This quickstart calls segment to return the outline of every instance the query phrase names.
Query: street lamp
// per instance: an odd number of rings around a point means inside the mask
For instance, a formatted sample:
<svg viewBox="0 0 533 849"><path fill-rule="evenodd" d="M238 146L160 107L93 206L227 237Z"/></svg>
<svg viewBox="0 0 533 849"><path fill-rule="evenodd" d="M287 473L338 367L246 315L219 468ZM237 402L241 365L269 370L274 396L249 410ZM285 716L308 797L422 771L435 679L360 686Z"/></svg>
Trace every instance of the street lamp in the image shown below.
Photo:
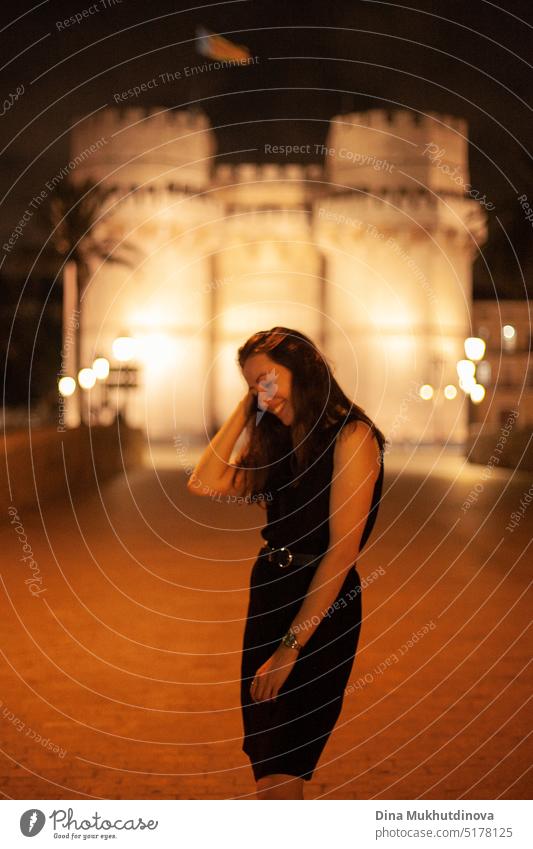
<svg viewBox="0 0 533 849"><path fill-rule="evenodd" d="M459 379L459 385L461 389L466 393L464 394L470 394L471 390L476 385L476 381L475 377L471 376L466 376Z"/></svg>
<svg viewBox="0 0 533 849"><path fill-rule="evenodd" d="M69 376L65 376L60 378L58 382L58 389L60 393L63 397L68 397L72 396L75 391L76 387L76 382L74 378Z"/></svg>
<svg viewBox="0 0 533 849"><path fill-rule="evenodd" d="M97 357L93 363L92 368L98 380L104 380L108 377L109 373L110 366L109 362L106 358L102 357Z"/></svg>
<svg viewBox="0 0 533 849"><path fill-rule="evenodd" d="M122 389L122 392L137 388L138 384L138 366L130 363L138 353L138 340L125 335L121 335L114 340L112 344L112 351L115 358L120 364L119 366L113 366L109 368L109 374L106 386L116 388L119 393ZM121 407L120 412L125 422L126 418L126 413L127 395L126 395Z"/></svg>
<svg viewBox="0 0 533 849"><path fill-rule="evenodd" d="M474 361L478 361L482 359L485 352L486 345L484 340L479 337L469 337L465 339L464 346L466 357Z"/></svg>
<svg viewBox="0 0 533 849"><path fill-rule="evenodd" d="M469 394L471 399L473 403L478 404L484 399L485 395L485 389L482 384L476 383L471 389Z"/></svg>
<svg viewBox="0 0 533 849"><path fill-rule="evenodd" d="M502 326L502 346L505 351L510 352L514 351L516 347L517 336L516 329L513 325L507 324Z"/></svg>
<svg viewBox="0 0 533 849"><path fill-rule="evenodd" d="M456 367L458 376L460 380L469 380L475 378L475 363L468 359L468 360L463 359L458 361Z"/></svg>
<svg viewBox="0 0 533 849"><path fill-rule="evenodd" d="M92 368L82 368L78 374L78 382L81 388L87 390L93 388L96 382L96 375Z"/></svg>
<svg viewBox="0 0 533 849"><path fill-rule="evenodd" d="M78 383L81 389L88 391L92 389L96 383L96 376L92 368L84 367L78 373ZM86 410L87 422L91 425L91 417L92 413L90 401L88 399ZM84 418L82 414L82 422Z"/></svg>
<svg viewBox="0 0 533 849"><path fill-rule="evenodd" d="M478 374L481 378L486 371L487 362L481 362L485 353L486 348L486 344L483 338L479 337L467 337L464 342L465 353L468 359L464 360L460 360L457 364L457 370L459 377L459 387L469 396L471 401L475 404L479 404L485 396L485 387L476 380L476 370ZM469 407L468 422L469 430L472 423Z"/></svg>
<svg viewBox="0 0 533 849"><path fill-rule="evenodd" d="M106 423L107 401L107 390L106 381L109 375L110 367L109 361L104 357L98 356L93 362L92 369L99 383L98 406L95 410L98 423Z"/></svg>
<svg viewBox="0 0 533 849"><path fill-rule="evenodd" d="M445 398L449 400L453 400L457 395L457 390L454 384L448 384L444 389L444 394Z"/></svg>
<svg viewBox="0 0 533 849"><path fill-rule="evenodd" d="M134 338L126 336L120 336L115 339L112 344L112 351L115 359L121 362L127 362L133 359L136 353L137 343Z"/></svg>
<svg viewBox="0 0 533 849"><path fill-rule="evenodd" d="M424 400L429 400L433 397L434 393L433 387L429 384L423 384L419 389L419 396Z"/></svg>

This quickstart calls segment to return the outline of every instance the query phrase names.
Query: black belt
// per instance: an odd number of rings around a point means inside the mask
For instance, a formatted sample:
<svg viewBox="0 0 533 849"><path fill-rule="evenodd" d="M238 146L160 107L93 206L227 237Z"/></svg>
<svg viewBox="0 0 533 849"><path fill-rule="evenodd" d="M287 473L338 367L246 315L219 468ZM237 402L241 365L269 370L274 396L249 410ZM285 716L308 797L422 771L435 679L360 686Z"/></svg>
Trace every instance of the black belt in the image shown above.
<svg viewBox="0 0 533 849"><path fill-rule="evenodd" d="M274 548L267 544L260 549L259 555L265 557L265 559L281 568L286 568L291 565L295 566L306 565L317 565L318 560L324 555L318 554L311 554L291 552L290 548L283 546L279 548Z"/></svg>

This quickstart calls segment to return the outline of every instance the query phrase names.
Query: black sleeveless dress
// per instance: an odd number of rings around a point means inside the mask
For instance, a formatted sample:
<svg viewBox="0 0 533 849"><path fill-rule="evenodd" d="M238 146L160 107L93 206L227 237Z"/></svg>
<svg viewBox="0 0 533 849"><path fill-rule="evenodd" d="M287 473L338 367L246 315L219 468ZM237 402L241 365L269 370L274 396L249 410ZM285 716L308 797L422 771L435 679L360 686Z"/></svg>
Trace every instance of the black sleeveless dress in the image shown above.
<svg viewBox="0 0 533 849"><path fill-rule="evenodd" d="M254 702L250 694L250 685L257 670L274 652L301 607L320 557L310 566L290 566L283 568L258 555L252 569L241 666L241 706L244 730L242 749L250 758L255 780L269 774L280 773L310 779L341 711L344 693L352 669L360 631L362 610L360 578L354 564L348 572L336 599L339 603L324 616L302 650L275 700ZM265 493L272 493L272 501L267 501L267 523L261 532L265 542L274 547L286 546L294 552L325 555L329 544L329 497L336 437L343 423L332 426L326 449L299 478L299 485L295 488L286 485L296 478L291 471L290 454L274 466L264 487ZM382 489L384 466L382 460L359 550L367 541L376 520Z"/></svg>

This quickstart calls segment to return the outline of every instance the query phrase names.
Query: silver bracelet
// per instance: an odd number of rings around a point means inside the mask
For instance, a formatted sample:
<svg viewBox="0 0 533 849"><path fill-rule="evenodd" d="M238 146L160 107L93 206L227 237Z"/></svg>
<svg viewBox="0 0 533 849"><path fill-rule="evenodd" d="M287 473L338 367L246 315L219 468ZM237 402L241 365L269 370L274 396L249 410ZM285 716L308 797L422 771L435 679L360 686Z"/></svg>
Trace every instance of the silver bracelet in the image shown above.
<svg viewBox="0 0 533 849"><path fill-rule="evenodd" d="M295 649L297 652L303 648L298 641L295 633L290 626L288 630L281 639L281 643L288 648Z"/></svg>

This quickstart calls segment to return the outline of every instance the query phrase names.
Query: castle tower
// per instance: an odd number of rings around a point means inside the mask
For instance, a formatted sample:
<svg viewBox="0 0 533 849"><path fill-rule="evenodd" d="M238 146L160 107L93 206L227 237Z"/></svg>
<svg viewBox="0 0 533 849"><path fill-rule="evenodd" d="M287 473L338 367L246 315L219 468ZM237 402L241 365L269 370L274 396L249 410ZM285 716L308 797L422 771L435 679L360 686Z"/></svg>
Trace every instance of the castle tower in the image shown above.
<svg viewBox="0 0 533 849"><path fill-rule="evenodd" d="M238 165L220 165L214 174L213 195L226 209L223 242L214 259L214 277L219 283L214 293L215 385L226 388L216 394L216 419L222 422L246 387L235 365L237 348L254 332L281 324L295 327L319 341L322 333L323 318L320 306L323 296L322 256L314 242L312 230L312 206L316 193L316 186L322 178L321 165L302 166L297 164L244 164Z"/></svg>
<svg viewBox="0 0 533 849"><path fill-rule="evenodd" d="M278 324L294 326L320 343L346 393L366 409L393 441L465 441L468 403L461 391L450 401L442 393L447 384L457 385L456 362L463 357L463 339L469 335L473 258L485 238L485 218L478 202L469 197L466 122L434 113L420 118L405 110L389 113L379 110L333 118L325 152L325 165L251 164L212 166L216 145L205 115L159 109L110 109L78 124L72 135L72 158L77 157L73 180L90 177L114 188L100 232L135 247L132 268L95 263L82 309L82 365L89 365L96 355L110 356L113 339L125 334L140 340L140 387L130 395L128 418L155 439L197 436L222 423L245 388L236 364L237 347L253 332ZM417 391L425 382L434 388L432 400L423 401Z"/></svg>
<svg viewBox="0 0 533 849"><path fill-rule="evenodd" d="M207 116L199 110L175 110L160 108L116 107L104 109L77 123L71 131L71 150L73 158L79 156L80 160L72 174L73 181L80 182L88 177L127 190L145 185L155 189L175 185L191 192L201 192L208 187L212 166L212 160L216 146Z"/></svg>
<svg viewBox="0 0 533 849"><path fill-rule="evenodd" d="M115 189L105 207L108 213L95 231L95 238L109 238L120 245L118 253L130 260L131 266L92 262L92 277L83 298L81 314L82 365L89 365L97 355L110 358L114 338L125 335L138 339L137 357L139 389L128 391L127 408L129 423L146 429L151 439L167 438L171 432L194 433L202 419L203 403L202 392L212 355L207 331L210 313L211 255L221 239L211 222L220 222L222 211L209 194L215 142L206 115L194 112L136 108L123 110L107 109L76 126L71 136L71 153L81 161L71 177L77 184L89 178Z"/></svg>
<svg viewBox="0 0 533 849"><path fill-rule="evenodd" d="M467 431L467 399L460 389L455 398L448 400L443 391L447 384L457 385L456 361L464 357L463 341L471 333L472 261L486 237L485 217L478 202L468 195L467 124L463 120L435 114L419 117L407 111L375 110L332 118L326 148L327 197L315 201L315 238L327 257L327 292L325 308L330 322L326 346L343 387L374 416L393 441L464 441ZM417 390L426 383L434 388L433 398L422 401Z"/></svg>

